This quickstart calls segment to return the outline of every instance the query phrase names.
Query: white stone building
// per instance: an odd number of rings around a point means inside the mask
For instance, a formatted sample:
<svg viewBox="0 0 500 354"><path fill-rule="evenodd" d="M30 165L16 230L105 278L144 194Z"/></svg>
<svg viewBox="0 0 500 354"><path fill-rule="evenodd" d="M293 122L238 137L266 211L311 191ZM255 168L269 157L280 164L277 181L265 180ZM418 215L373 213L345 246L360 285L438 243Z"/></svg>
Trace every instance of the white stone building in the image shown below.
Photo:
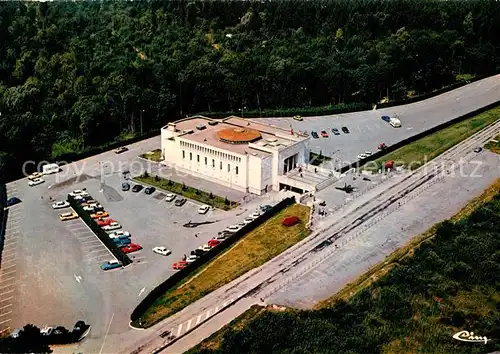
<svg viewBox="0 0 500 354"><path fill-rule="evenodd" d="M163 163L182 172L247 193L253 193L259 195L271 190L291 189L301 193L315 188L307 183L301 185L300 181L292 181L286 176L291 170L297 171L300 166L306 166L309 161L309 137L284 129L264 124L254 120L244 119L233 116L222 120L216 120L200 116L196 116L167 124L161 130L161 145L162 155L164 159Z"/></svg>

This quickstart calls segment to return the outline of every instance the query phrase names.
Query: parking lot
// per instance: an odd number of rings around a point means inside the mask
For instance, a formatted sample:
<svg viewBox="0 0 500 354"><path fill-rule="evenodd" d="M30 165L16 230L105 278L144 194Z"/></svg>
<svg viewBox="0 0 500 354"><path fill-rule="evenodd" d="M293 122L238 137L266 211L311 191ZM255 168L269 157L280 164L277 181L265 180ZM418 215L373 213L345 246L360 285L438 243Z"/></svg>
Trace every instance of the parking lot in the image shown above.
<svg viewBox="0 0 500 354"><path fill-rule="evenodd" d="M82 344L86 352L99 352L103 336L129 332L128 322L131 311L148 292L173 273L172 263L179 261L184 255L204 244L227 226L241 221L260 204L275 204L279 199L272 193L228 212L210 209L205 215L198 214L199 204L189 200L181 207L165 201L165 193L157 191L151 195L140 192L122 191L123 174L117 173L101 178L95 164L88 164L80 179L55 175L44 176L45 183L30 188L25 179L8 184L8 197L17 196L23 201L10 209L0 279L0 323L0 329L15 328L31 323L39 326L52 325L72 326L76 320L84 320L92 325L92 332ZM131 241L142 246L142 250L128 254L133 263L127 267L104 272L98 267L102 263L115 258L81 219L59 221L59 214L69 212L70 208L54 210L51 204L57 200L65 200L70 191L86 188L88 193L104 207L111 217L122 225L122 230L131 232ZM151 248L162 245L172 251L172 255L164 256L153 253ZM214 223L191 228L182 227L189 221L195 222L210 221Z"/></svg>

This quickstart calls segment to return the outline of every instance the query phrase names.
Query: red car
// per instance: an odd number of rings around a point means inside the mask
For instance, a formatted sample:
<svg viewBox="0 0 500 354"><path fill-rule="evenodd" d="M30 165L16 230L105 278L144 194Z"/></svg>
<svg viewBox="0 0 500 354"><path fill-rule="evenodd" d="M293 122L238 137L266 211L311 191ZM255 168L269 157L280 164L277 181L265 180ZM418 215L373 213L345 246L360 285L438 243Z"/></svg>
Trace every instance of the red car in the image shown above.
<svg viewBox="0 0 500 354"><path fill-rule="evenodd" d="M108 219L99 219L97 220L97 224L100 226L105 226L111 224L113 222L114 222L116 221L110 218L106 218Z"/></svg>
<svg viewBox="0 0 500 354"><path fill-rule="evenodd" d="M174 263L172 267L173 269L178 270L184 269L188 264L186 261L181 261Z"/></svg>
<svg viewBox="0 0 500 354"><path fill-rule="evenodd" d="M208 245L213 248L214 247L220 244L220 241L219 241L215 239L212 239L208 241Z"/></svg>
<svg viewBox="0 0 500 354"><path fill-rule="evenodd" d="M322 132L321 130L321 136L325 138L328 138L329 135L328 134L324 129Z"/></svg>
<svg viewBox="0 0 500 354"><path fill-rule="evenodd" d="M127 254L128 253L130 253L138 251L142 249L142 248L143 247L138 244L130 243L132 244L130 244L126 246L121 247L122 251Z"/></svg>

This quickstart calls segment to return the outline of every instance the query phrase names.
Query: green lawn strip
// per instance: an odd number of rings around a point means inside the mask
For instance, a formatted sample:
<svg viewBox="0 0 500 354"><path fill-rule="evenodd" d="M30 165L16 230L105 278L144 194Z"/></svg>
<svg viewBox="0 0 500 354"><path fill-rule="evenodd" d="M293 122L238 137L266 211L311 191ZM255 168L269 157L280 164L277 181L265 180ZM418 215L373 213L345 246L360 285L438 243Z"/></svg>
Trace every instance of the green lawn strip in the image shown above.
<svg viewBox="0 0 500 354"><path fill-rule="evenodd" d="M239 206L239 203L230 201L226 198L214 195L210 192L202 191L173 181L158 177L154 177L149 175L143 175L134 178L135 180L151 185L169 192L171 192L202 203L208 205L224 210L229 210L238 206Z"/></svg>
<svg viewBox="0 0 500 354"><path fill-rule="evenodd" d="M161 149L157 149L153 150L141 155L142 159L143 158L157 162L159 162L163 160L161 154Z"/></svg>
<svg viewBox="0 0 500 354"><path fill-rule="evenodd" d="M229 249L206 264L176 287L168 291L157 300L141 317L143 326L148 327L177 312L209 293L239 277L248 271L261 265L273 258L306 237L309 233L305 226L309 218L310 208L300 204L295 204L286 208L257 228L249 233ZM285 216L296 216L300 219L300 223L290 227L283 226L281 223Z"/></svg>
<svg viewBox="0 0 500 354"><path fill-rule="evenodd" d="M485 143L485 148L490 150L495 153L500 154L500 135L497 135L493 140L495 141L489 141L486 145Z"/></svg>
<svg viewBox="0 0 500 354"><path fill-rule="evenodd" d="M500 118L500 107L497 107L465 120L457 123L402 147L376 160L367 163L362 169L372 171L378 171L383 165L385 161L393 160L396 166L401 166L403 165L412 170L416 169L441 154L447 150Z"/></svg>

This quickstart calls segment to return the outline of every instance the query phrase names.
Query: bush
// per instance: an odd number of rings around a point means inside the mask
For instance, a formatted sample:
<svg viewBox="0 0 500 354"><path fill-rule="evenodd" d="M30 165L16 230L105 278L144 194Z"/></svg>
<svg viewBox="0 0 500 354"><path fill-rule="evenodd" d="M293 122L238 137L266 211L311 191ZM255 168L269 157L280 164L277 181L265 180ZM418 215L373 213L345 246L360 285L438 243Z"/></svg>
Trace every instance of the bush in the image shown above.
<svg viewBox="0 0 500 354"><path fill-rule="evenodd" d="M214 198L212 192L210 192L209 197L211 199L213 199Z"/></svg>
<svg viewBox="0 0 500 354"><path fill-rule="evenodd" d="M148 176L149 178L149 175L147 171L145 171L143 175L143 177L147 178Z"/></svg>
<svg viewBox="0 0 500 354"><path fill-rule="evenodd" d="M285 217L282 222L282 225L287 226L292 226L298 223L301 220L296 216L288 216L290 217Z"/></svg>
<svg viewBox="0 0 500 354"><path fill-rule="evenodd" d="M229 201L226 196L224 203L226 204L224 205L229 205Z"/></svg>
<svg viewBox="0 0 500 354"><path fill-rule="evenodd" d="M159 179L158 175L155 176L155 181L158 182L160 181L160 177Z"/></svg>

